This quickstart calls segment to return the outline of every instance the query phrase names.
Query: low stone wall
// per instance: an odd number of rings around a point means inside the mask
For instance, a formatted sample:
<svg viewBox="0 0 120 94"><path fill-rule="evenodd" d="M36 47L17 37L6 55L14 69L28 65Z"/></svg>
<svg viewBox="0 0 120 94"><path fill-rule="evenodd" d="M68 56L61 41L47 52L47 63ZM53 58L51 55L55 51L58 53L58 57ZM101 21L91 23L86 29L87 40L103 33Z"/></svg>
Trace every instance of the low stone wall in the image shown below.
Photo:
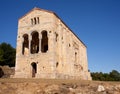
<svg viewBox="0 0 120 94"><path fill-rule="evenodd" d="M2 70L4 74L4 75L1 76L1 78L10 78L12 74L13 76L15 72L15 68L14 67L4 66L0 66L0 67Z"/></svg>

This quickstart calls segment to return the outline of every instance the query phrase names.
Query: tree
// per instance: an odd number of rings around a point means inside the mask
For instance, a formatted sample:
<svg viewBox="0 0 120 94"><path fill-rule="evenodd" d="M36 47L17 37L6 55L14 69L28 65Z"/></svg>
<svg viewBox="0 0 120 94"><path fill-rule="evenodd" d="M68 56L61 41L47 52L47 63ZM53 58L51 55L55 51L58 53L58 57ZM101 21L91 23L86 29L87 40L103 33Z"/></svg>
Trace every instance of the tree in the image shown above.
<svg viewBox="0 0 120 94"><path fill-rule="evenodd" d="M95 72L91 73L92 78L93 80L106 81L120 81L120 73L118 71L114 70L111 70L113 71L109 73Z"/></svg>
<svg viewBox="0 0 120 94"><path fill-rule="evenodd" d="M3 55L3 53L4 53L2 49L0 49L0 64L1 66L4 60Z"/></svg>
<svg viewBox="0 0 120 94"><path fill-rule="evenodd" d="M113 69L111 73L110 71L110 77L115 79L112 80L116 81L120 81L120 73L118 71L114 70Z"/></svg>
<svg viewBox="0 0 120 94"><path fill-rule="evenodd" d="M9 44L5 43L1 43L0 46L0 65L3 65L1 66L5 65L9 65L10 67L15 65L15 58L16 52L15 48L14 48Z"/></svg>

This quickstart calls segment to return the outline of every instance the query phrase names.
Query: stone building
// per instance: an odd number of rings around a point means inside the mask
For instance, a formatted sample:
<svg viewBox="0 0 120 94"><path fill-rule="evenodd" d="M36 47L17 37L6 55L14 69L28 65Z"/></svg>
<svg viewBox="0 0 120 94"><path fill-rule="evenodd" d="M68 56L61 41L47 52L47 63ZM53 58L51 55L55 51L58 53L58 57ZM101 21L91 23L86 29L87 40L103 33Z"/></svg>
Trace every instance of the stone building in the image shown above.
<svg viewBox="0 0 120 94"><path fill-rule="evenodd" d="M41 9L37 8L34 8L29 12L19 19L18 24L17 46L16 59L15 73L14 77L17 78L39 78L66 79L78 79L91 80L91 77L89 72L88 71L87 55L86 51L86 47L85 45L72 31L54 12Z"/></svg>

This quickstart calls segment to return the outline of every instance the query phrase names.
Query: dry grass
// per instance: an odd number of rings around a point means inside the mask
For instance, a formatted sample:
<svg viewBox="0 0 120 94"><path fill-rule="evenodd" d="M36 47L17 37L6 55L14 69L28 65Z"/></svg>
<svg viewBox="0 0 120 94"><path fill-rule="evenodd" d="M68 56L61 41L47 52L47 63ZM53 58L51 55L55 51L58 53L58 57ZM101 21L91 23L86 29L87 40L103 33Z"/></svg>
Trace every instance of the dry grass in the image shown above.
<svg viewBox="0 0 120 94"><path fill-rule="evenodd" d="M103 94L103 92L98 92L97 90L98 86L102 84L103 85L105 89L104 93L107 94L120 94L120 82L111 82L95 81L72 80L74 79L70 80L66 79L67 80L63 79L34 79L36 78L32 79L14 78L7 78L5 79L0 79L0 94Z"/></svg>
<svg viewBox="0 0 120 94"><path fill-rule="evenodd" d="M100 83L109 84L120 84L120 82L105 81L92 81L82 80L78 80L68 79L70 80L66 79L42 79L38 78L40 79L36 78L3 78L5 79L0 79L0 82L11 83L22 83L26 82L35 83L42 83L55 84L70 84L68 83L75 84L84 84L82 83L87 84L94 84L92 83L97 84L102 84Z"/></svg>

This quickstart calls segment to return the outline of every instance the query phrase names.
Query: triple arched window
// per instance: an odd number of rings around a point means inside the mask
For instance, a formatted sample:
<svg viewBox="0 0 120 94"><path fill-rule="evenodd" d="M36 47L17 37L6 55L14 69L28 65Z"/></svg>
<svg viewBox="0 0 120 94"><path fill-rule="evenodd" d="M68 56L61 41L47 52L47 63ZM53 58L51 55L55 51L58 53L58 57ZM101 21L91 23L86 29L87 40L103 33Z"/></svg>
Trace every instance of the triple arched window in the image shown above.
<svg viewBox="0 0 120 94"><path fill-rule="evenodd" d="M40 17L35 17L31 19L31 25L35 25L40 23L39 18Z"/></svg>
<svg viewBox="0 0 120 94"><path fill-rule="evenodd" d="M24 34L23 37L22 52L23 55L25 55L29 53L34 54L39 52L46 53L48 50L48 37L47 30L46 32L45 30L41 32L42 38L43 39L39 39L39 33L36 31L34 31L32 32L30 38L31 36L31 40L29 40L29 38L28 34Z"/></svg>

